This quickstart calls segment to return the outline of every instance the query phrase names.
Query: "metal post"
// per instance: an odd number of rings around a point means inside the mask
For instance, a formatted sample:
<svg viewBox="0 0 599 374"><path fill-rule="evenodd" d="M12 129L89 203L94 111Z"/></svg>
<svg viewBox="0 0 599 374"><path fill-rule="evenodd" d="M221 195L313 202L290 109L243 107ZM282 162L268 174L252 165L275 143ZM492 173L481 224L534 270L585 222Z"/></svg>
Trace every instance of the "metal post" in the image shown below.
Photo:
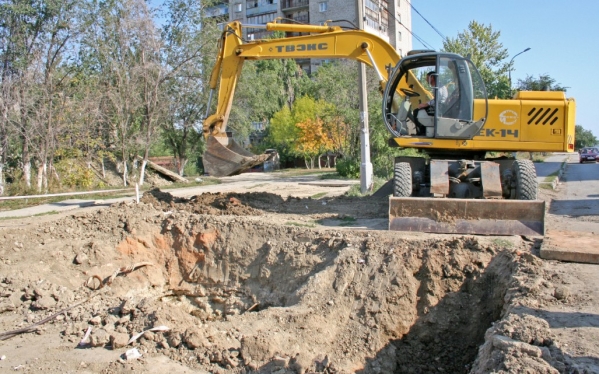
<svg viewBox="0 0 599 374"><path fill-rule="evenodd" d="M361 131L360 135L361 151L360 179L361 193L363 194L373 189L373 169L370 157L369 134L368 109L367 96L366 73L366 68L364 64L360 62L359 67L359 98L360 121ZM363 0L357 0L357 6L358 28L363 31L364 28L364 7Z"/></svg>

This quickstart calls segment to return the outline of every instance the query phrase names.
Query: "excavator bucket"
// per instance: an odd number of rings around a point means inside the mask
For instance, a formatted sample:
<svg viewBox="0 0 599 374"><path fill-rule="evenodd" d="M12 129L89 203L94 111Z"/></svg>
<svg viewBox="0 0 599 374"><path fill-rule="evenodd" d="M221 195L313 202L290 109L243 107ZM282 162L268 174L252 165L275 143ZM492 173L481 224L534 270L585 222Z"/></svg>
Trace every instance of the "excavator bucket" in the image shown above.
<svg viewBox="0 0 599 374"><path fill-rule="evenodd" d="M455 234L500 235L511 235L544 236L545 201L539 200L468 199L434 198L390 197L389 206L389 230Z"/></svg>
<svg viewBox="0 0 599 374"><path fill-rule="evenodd" d="M266 161L271 156L267 154L261 155L254 155L241 147L231 137L219 137L218 139L210 135L207 139L207 148L203 155L203 163L205 171L211 176L215 176L219 177L235 175L240 173L245 170L249 169ZM227 143L222 145L221 141Z"/></svg>

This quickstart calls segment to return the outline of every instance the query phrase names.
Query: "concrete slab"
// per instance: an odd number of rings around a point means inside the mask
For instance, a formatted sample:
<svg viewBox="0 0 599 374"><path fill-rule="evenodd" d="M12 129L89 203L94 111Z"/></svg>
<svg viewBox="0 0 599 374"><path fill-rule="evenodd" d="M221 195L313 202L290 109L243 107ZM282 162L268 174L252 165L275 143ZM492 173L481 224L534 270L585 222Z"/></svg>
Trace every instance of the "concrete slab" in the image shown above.
<svg viewBox="0 0 599 374"><path fill-rule="evenodd" d="M546 236L540 250L540 257L544 259L556 260L581 263L599 264L599 249L597 245L599 241L599 236L592 233L569 231L553 231Z"/></svg>

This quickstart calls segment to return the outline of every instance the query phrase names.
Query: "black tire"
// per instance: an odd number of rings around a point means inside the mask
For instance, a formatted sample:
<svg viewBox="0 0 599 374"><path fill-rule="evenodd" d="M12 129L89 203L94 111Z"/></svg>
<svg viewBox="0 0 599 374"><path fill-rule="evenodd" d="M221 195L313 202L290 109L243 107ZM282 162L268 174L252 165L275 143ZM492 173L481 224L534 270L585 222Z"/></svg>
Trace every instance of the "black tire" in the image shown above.
<svg viewBox="0 0 599 374"><path fill-rule="evenodd" d="M512 172L516 182L515 190L516 188L515 199L520 200L537 200L538 184L536 170L532 161L528 160L516 160L512 165Z"/></svg>
<svg viewBox="0 0 599 374"><path fill-rule="evenodd" d="M399 162L394 165L393 193L393 197L408 197L412 195L412 172L410 164L406 162Z"/></svg>

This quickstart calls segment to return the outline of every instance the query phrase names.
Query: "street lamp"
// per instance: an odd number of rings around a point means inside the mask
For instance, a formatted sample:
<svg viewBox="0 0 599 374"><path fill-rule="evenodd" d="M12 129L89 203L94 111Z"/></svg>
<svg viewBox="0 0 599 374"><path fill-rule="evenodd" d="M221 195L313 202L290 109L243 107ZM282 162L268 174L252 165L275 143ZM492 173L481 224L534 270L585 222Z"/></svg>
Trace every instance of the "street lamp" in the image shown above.
<svg viewBox="0 0 599 374"><path fill-rule="evenodd" d="M508 71L510 87L510 91L512 89L512 85L511 74L512 66L511 64L514 59L519 55L530 50L531 48L529 47L513 56L510 61L509 64L510 67Z"/></svg>

